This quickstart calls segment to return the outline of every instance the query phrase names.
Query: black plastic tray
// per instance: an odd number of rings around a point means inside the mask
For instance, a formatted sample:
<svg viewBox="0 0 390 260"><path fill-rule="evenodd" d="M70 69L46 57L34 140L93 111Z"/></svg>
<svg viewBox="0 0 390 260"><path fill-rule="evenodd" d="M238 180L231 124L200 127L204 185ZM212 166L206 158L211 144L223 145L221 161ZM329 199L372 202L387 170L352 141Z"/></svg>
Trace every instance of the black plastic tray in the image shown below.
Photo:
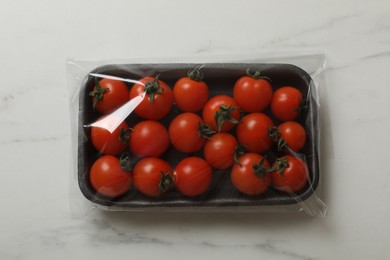
<svg viewBox="0 0 390 260"><path fill-rule="evenodd" d="M300 90L307 101L306 109L297 120L307 129L307 142L301 152L305 155L309 170L309 182L301 192L293 195L279 192L272 187L262 195L249 197L241 193L234 188L230 180L230 170L215 170L212 184L208 192L198 197L192 198L182 196L178 191L173 190L157 198L150 198L138 192L132 187L128 193L116 199L109 199L96 193L89 182L89 171L92 164L100 155L93 147L89 138L90 129L83 126L93 123L100 115L92 110L92 101L88 94L92 89L94 85L93 77L88 77L80 92L78 151L78 180L81 191L88 200L101 205L134 208L166 207L170 208L185 207L221 207L275 205L282 205L295 204L308 198L318 186L319 176L318 131L318 108L316 100L315 88L311 87L312 81L309 75L303 70L293 65L285 64L226 63L225 63L208 63L201 69L204 74L204 81L208 84L210 91L210 97L220 94L227 94L232 96L233 86L237 79L244 75L246 69L259 70L262 74L271 78L274 91L281 86L290 85L294 86ZM96 73L136 80L146 76L154 75L161 73L160 78L172 88L177 79L186 75L187 71L200 64L132 64L130 65L108 65L97 68L90 73ZM182 159L190 155L202 156L201 152L194 154L183 154L171 147L162 157L168 161L173 168ZM180 112L175 105L169 115L161 121L165 126ZM282 155L274 149L266 153L271 164L275 158ZM130 127L140 120L135 114L131 114L126 120ZM263 112L270 116L277 126L280 122L267 110ZM129 88L133 84L127 83Z"/></svg>

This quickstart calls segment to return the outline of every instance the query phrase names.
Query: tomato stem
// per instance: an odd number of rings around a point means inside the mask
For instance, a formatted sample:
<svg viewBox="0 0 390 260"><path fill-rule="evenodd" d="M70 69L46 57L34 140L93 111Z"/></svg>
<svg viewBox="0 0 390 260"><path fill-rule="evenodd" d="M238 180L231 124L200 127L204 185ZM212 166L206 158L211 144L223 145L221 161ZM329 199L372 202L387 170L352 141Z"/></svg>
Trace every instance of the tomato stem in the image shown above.
<svg viewBox="0 0 390 260"><path fill-rule="evenodd" d="M188 78L190 78L190 79L198 82L202 81L204 76L202 71L201 71L199 67L195 67L195 68L189 70L187 74Z"/></svg>
<svg viewBox="0 0 390 260"><path fill-rule="evenodd" d="M269 128L268 134L271 139L278 145L278 150L281 151L286 148L287 144L285 140L282 138L281 137L281 133L278 127L272 126Z"/></svg>
<svg viewBox="0 0 390 260"><path fill-rule="evenodd" d="M132 130L131 128L122 128L120 132L119 139L122 143L126 144L129 140L130 138L130 134Z"/></svg>
<svg viewBox="0 0 390 260"><path fill-rule="evenodd" d="M260 72L261 71L254 71L254 72L249 69L251 68L247 68L246 73L249 76L255 79L263 79L269 81L271 84L272 82L272 81L269 77L265 76L262 76Z"/></svg>
<svg viewBox="0 0 390 260"><path fill-rule="evenodd" d="M240 161L239 162L239 157L245 154L246 152L246 150L247 146L242 144L235 146L234 154L233 158L235 163L239 165L241 168L242 166L242 165Z"/></svg>
<svg viewBox="0 0 390 260"><path fill-rule="evenodd" d="M277 143L278 147L278 151L280 151L284 150L287 146L287 142L282 138L280 138Z"/></svg>
<svg viewBox="0 0 390 260"><path fill-rule="evenodd" d="M280 131L279 131L278 127L274 126L270 126L268 132L269 137L275 142L277 142L281 135Z"/></svg>
<svg viewBox="0 0 390 260"><path fill-rule="evenodd" d="M217 132L215 131L208 125L207 124L198 122L198 135L206 139L211 139L209 138Z"/></svg>
<svg viewBox="0 0 390 260"><path fill-rule="evenodd" d="M258 177L262 178L268 173L274 170L272 170L272 168L268 168L264 166L264 164L266 157L263 157L261 161L260 162L256 164L256 163L252 165L254 172L254 174Z"/></svg>
<svg viewBox="0 0 390 260"><path fill-rule="evenodd" d="M283 175L283 173L286 168L289 167L288 158L281 158L283 159L277 158L276 161L276 166L271 168L273 172L274 171L278 171L280 175L284 176Z"/></svg>
<svg viewBox="0 0 390 260"><path fill-rule="evenodd" d="M148 94L150 105L153 103L155 96L158 93L163 93L164 91L164 89L160 87L159 81L158 79L160 75L159 73L154 79L145 83L145 87L144 91Z"/></svg>
<svg viewBox="0 0 390 260"><path fill-rule="evenodd" d="M217 127L218 132L220 132L223 124L224 124L225 121L227 121L233 124L238 124L241 122L231 116L231 113L235 111L239 107L233 107L230 104L228 108L225 104L222 104L219 109L215 114L215 120Z"/></svg>
<svg viewBox="0 0 390 260"><path fill-rule="evenodd" d="M94 76L95 87L96 89L90 92L89 91L89 96L93 97L93 108L94 112L96 109L96 105L98 101L102 99L104 94L108 89L109 88L101 88L99 81L96 76L95 78Z"/></svg>
<svg viewBox="0 0 390 260"><path fill-rule="evenodd" d="M120 164L122 169L129 172L132 170L132 162L131 162L129 154L125 152L126 153L122 153L120 157Z"/></svg>
<svg viewBox="0 0 390 260"><path fill-rule="evenodd" d="M166 192L173 187L175 183L174 180L173 175L170 173L169 172L165 173L162 171L161 172L162 176L158 186L159 188L160 195Z"/></svg>

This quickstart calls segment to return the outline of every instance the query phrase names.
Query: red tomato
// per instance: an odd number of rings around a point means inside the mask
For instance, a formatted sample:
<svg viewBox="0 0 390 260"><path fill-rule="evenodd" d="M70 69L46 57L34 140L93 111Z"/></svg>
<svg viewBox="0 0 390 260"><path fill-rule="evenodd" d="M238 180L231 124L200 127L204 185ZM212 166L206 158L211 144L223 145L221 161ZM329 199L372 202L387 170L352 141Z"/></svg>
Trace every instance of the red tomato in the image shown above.
<svg viewBox="0 0 390 260"><path fill-rule="evenodd" d="M266 77L261 77L257 71L254 75L241 77L234 85L234 98L242 110L246 112L260 112L266 108L270 103L272 98L273 92L272 87L270 83Z"/></svg>
<svg viewBox="0 0 390 260"><path fill-rule="evenodd" d="M271 183L271 174L266 172L270 165L268 161L262 156L258 154L252 153L248 153L238 158L238 160L241 165L237 164L234 165L231 172L231 180L234 186L241 192L247 195L259 195L265 192L268 188Z"/></svg>
<svg viewBox="0 0 390 260"><path fill-rule="evenodd" d="M107 197L111 198L115 198L122 195L127 192L130 188L132 183L132 178L130 173L121 168L119 159L114 156L109 155L105 155L97 159L92 166L90 172L90 180L93 188L99 193Z"/></svg>
<svg viewBox="0 0 390 260"><path fill-rule="evenodd" d="M269 128L273 126L273 122L269 117L262 113L252 113L243 117L240 124L237 127L237 137L240 144L245 145L246 150L256 153L261 153L266 151L270 149L273 143L269 135Z"/></svg>
<svg viewBox="0 0 390 260"><path fill-rule="evenodd" d="M100 118L92 125L91 130L91 138L93 146L101 153L109 155L114 155L118 154L122 152L126 149L129 136L129 128L125 121L120 122L121 120L109 115ZM115 127L116 124L120 124L114 129L110 129L110 127Z"/></svg>
<svg viewBox="0 0 390 260"><path fill-rule="evenodd" d="M271 102L271 109L274 116L278 119L282 121L292 121L298 117L301 104L302 100L302 96L301 92L297 89L293 87L289 86L284 86L286 87L282 87L275 91L274 95Z"/></svg>
<svg viewBox="0 0 390 260"><path fill-rule="evenodd" d="M210 126L213 130L217 130L219 132L226 132L232 129L234 125L239 123L240 117L240 110L237 104L234 99L228 96L224 95L219 95L210 99L205 105L203 109L203 119L206 124Z"/></svg>
<svg viewBox="0 0 390 260"><path fill-rule="evenodd" d="M174 180L172 174L172 169L170 165L165 161L161 159L157 158L149 157L140 160L135 166L133 170L133 175L134 185L137 190L146 195L152 197L156 197L164 193L170 189L174 184Z"/></svg>
<svg viewBox="0 0 390 260"><path fill-rule="evenodd" d="M278 128L280 132L281 136L279 137L285 142L288 147L297 152L298 151L302 149L305 144L306 140L306 134L305 130L302 126L302 125L296 122L292 121L288 121L279 125Z"/></svg>
<svg viewBox="0 0 390 260"><path fill-rule="evenodd" d="M156 78L150 77L146 77L139 80L139 83L136 84L131 88L129 96L131 100L136 97L145 95L141 103L134 110L137 115L141 117L146 119L157 120L161 119L167 115L170 111L174 100L173 93L170 87L164 82Z"/></svg>
<svg viewBox="0 0 390 260"><path fill-rule="evenodd" d="M197 196L205 192L209 187L211 183L212 179L212 170L209 164L204 160L200 158L196 157L188 157L179 162L179 163L176 167L174 174L175 179L176 187L183 195L188 196Z"/></svg>
<svg viewBox="0 0 390 260"><path fill-rule="evenodd" d="M193 113L183 113L174 118L170 124L169 129L169 137L172 144L176 149L182 152L187 153L191 153L195 152L199 150L204 146L205 140L208 136L214 133L208 126L204 125L203 120L197 115Z"/></svg>
<svg viewBox="0 0 390 260"><path fill-rule="evenodd" d="M164 126L160 123L156 121L151 120L147 120L139 123L134 127L131 133L129 142L130 148L132 153L138 157L158 157L164 153L168 149L169 145L169 138L168 133Z"/></svg>
<svg viewBox="0 0 390 260"><path fill-rule="evenodd" d="M302 160L296 157L290 155L286 155L279 159L273 164L273 168L279 169L273 172L272 171L272 176L273 186L277 189L284 192L297 192L301 190L306 184L308 179L308 169L306 163Z"/></svg>
<svg viewBox="0 0 390 260"><path fill-rule="evenodd" d="M230 134L226 133L219 133L212 136L206 143L204 149L204 155L207 162L213 167L217 169L226 169L233 165L234 161L234 157L235 149L238 144L237 140Z"/></svg>
<svg viewBox="0 0 390 260"><path fill-rule="evenodd" d="M99 82L96 77L94 89L88 94L93 97L93 108L100 112L104 114L108 114L114 111L128 101L128 97L129 93L128 89L125 83L121 81L117 80L107 79L101 79Z"/></svg>
<svg viewBox="0 0 390 260"><path fill-rule="evenodd" d="M173 90L175 101L177 105L182 111L189 112L196 112L200 111L208 100L209 90L207 85L203 80L202 82L203 75L200 70L194 69L188 72L188 77L184 77L178 80L175 84Z"/></svg>

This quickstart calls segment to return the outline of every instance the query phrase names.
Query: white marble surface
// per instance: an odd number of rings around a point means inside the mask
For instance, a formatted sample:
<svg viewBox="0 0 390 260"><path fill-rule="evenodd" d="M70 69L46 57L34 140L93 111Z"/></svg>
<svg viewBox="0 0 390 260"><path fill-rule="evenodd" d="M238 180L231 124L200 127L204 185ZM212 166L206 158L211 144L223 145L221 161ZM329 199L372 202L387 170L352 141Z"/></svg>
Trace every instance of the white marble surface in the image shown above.
<svg viewBox="0 0 390 260"><path fill-rule="evenodd" d="M390 176L388 166L390 135L390 106L388 102L390 94L390 1L384 1L178 1L17 1L3 0L0 4L0 160L1 169L0 202L0 259L150 259L154 258L187 259L366 259L390 259L390 221ZM327 218L313 218L300 214L264 214L242 213L231 214L183 213L125 213L96 211L83 219L72 219L69 206L70 134L67 91L64 70L65 58L69 56L88 60L131 57L185 55L296 49L321 49L327 54L328 68L325 75L326 91L322 90L325 140L323 152L324 200L329 206Z"/></svg>

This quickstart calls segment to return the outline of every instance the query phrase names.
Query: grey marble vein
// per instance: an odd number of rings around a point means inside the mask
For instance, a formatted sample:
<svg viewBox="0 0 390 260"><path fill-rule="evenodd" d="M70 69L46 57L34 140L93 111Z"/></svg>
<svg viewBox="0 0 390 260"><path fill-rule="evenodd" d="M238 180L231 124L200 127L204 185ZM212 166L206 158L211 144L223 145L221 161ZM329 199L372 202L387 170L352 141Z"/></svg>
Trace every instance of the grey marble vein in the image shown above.
<svg viewBox="0 0 390 260"><path fill-rule="evenodd" d="M336 24L355 17L359 16L359 14L349 14L345 15L333 18L331 20L327 21L322 24L315 26L303 29L303 30L290 34L287 35L283 37L279 37L273 40L268 44L267 45L273 44L277 44L283 42L288 41L294 38L305 35L314 33L315 32L323 30L329 29L329 27L336 25Z"/></svg>
<svg viewBox="0 0 390 260"><path fill-rule="evenodd" d="M64 138L70 135L68 134L64 134L64 135L48 137L36 138L37 137L25 138L19 138L7 140L1 141L0 140L0 144L8 144L27 143L33 143L51 141L56 141Z"/></svg>
<svg viewBox="0 0 390 260"><path fill-rule="evenodd" d="M136 233L130 234L123 232L116 231L115 235L113 236L106 236L108 235L94 237L94 242L97 243L101 243L122 244L153 244L167 246L173 245L173 243L172 242L163 240L155 237L149 236L144 233Z"/></svg>
<svg viewBox="0 0 390 260"><path fill-rule="evenodd" d="M105 230L105 235L99 236L101 235L93 236L92 238L93 242L97 244L103 243L122 244L139 244L143 243L152 244L156 244L166 246L172 245L173 242L150 236L143 232L129 233L127 231L122 231L114 227L107 221L103 219L98 219L100 220L95 219L92 224L99 230Z"/></svg>
<svg viewBox="0 0 390 260"><path fill-rule="evenodd" d="M1 97L1 98L3 101L7 101L11 100L15 98L14 95L10 94L9 95Z"/></svg>
<svg viewBox="0 0 390 260"><path fill-rule="evenodd" d="M291 251L276 247L272 241L268 240L264 243L259 244L255 244L255 247L259 249L267 252L271 254L282 255L289 257L291 259L309 260L313 260L316 259L316 258L308 256Z"/></svg>
<svg viewBox="0 0 390 260"><path fill-rule="evenodd" d="M10 94L5 96L0 97L0 111L2 111L6 110L9 106L9 101L10 101L14 99L14 95Z"/></svg>
<svg viewBox="0 0 390 260"><path fill-rule="evenodd" d="M383 51L375 53L365 56L360 59L360 61L370 60L380 58L388 58L386 57L390 56L390 50L387 50Z"/></svg>
<svg viewBox="0 0 390 260"><path fill-rule="evenodd" d="M275 244L280 241L268 240L267 240L263 243L249 244L237 244L233 245L223 244L216 244L212 242L207 241L203 241L199 244L202 246L213 248L248 248L260 250L264 252L268 253L272 255L282 255L288 257L289 257L289 259L312 260L317 259L312 257L303 255L304 254L299 254L295 252L283 249L275 246Z"/></svg>
<svg viewBox="0 0 390 260"><path fill-rule="evenodd" d="M361 62L364 62L370 60L376 59L389 58L390 54L390 50L386 50L384 51L378 52L363 56L359 57L359 58L352 62L342 64L338 65L329 66L325 69L328 71L331 71L344 69L349 68L352 66L359 65L361 65Z"/></svg>

